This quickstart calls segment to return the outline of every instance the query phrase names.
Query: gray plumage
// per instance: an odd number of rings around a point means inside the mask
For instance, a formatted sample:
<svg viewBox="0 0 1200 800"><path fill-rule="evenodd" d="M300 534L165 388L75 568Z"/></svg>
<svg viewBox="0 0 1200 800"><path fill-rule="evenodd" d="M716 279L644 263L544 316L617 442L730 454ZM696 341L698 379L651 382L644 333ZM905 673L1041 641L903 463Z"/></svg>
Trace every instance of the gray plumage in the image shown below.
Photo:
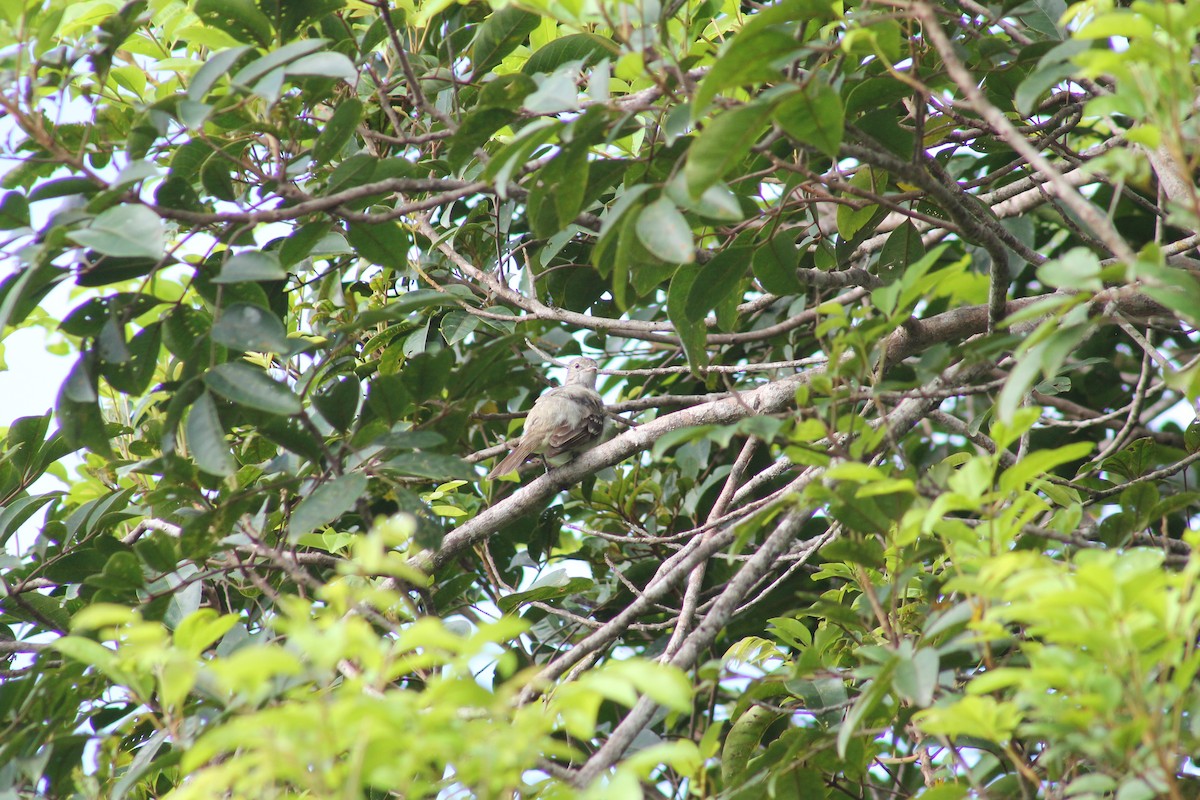
<svg viewBox="0 0 1200 800"><path fill-rule="evenodd" d="M541 455L543 459L586 449L597 443L603 435L605 420L603 400L595 389L598 364L590 358L576 358L567 365L568 372L564 385L546 391L535 402L526 419L523 432L515 448L488 473L487 478L492 479L506 474L516 469L533 455Z"/></svg>

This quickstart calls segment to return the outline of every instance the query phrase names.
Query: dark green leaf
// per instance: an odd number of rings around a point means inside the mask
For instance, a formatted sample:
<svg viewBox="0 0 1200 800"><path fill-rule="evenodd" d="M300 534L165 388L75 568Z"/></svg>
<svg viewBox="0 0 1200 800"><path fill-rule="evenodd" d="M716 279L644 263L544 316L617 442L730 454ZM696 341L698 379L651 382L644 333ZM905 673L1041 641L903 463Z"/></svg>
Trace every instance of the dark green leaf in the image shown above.
<svg viewBox="0 0 1200 800"><path fill-rule="evenodd" d="M753 253L751 266L755 276L766 291L783 296L801 292L802 286L796 271L799 263L800 251L792 235L787 233L780 233L755 248Z"/></svg>
<svg viewBox="0 0 1200 800"><path fill-rule="evenodd" d="M792 34L780 28L767 28L754 31L741 31L722 51L697 90L693 105L693 114L697 115L706 110L714 97L725 89L736 88L775 79L780 76L780 70L772 65L777 61L795 53L800 46Z"/></svg>
<svg viewBox="0 0 1200 800"><path fill-rule="evenodd" d="M231 453L222 428L215 404L208 391L202 393L191 407L186 426L187 447L198 467L205 472L222 477L232 475L236 468L236 464Z"/></svg>
<svg viewBox="0 0 1200 800"><path fill-rule="evenodd" d="M4 545L32 515L48 503L61 496L57 491L44 494L21 497L6 504L0 511L0 546Z"/></svg>
<svg viewBox="0 0 1200 800"><path fill-rule="evenodd" d="M128 359L119 364L101 364L101 374L114 389L132 396L141 395L148 387L154 375L160 353L162 342L162 323L155 321L136 333L128 343Z"/></svg>
<svg viewBox="0 0 1200 800"><path fill-rule="evenodd" d="M701 268L690 265L683 265L676 270L669 287L667 307L668 315L680 339L692 373L698 378L704 377L702 370L710 364L706 347L706 329L703 321L694 321L686 314L687 302Z"/></svg>
<svg viewBox="0 0 1200 800"><path fill-rule="evenodd" d="M347 326L347 330L356 330L382 322L403 319L413 312L421 309L433 307L457 306L464 296L452 291L439 291L432 289L417 289L403 294L383 308L361 314L357 317L352 325Z"/></svg>
<svg viewBox="0 0 1200 800"><path fill-rule="evenodd" d="M775 109L774 118L785 131L798 142L809 145L832 158L837 158L843 135L843 108L838 93L821 80L811 80L799 91L790 95L781 101Z"/></svg>
<svg viewBox="0 0 1200 800"><path fill-rule="evenodd" d="M10 230L30 226L29 204L24 195L18 192L6 192L0 200L0 230Z"/></svg>
<svg viewBox="0 0 1200 800"><path fill-rule="evenodd" d="M287 386L273 379L260 369L242 362L230 362L214 366L204 377L205 384L214 392L238 404L270 413L288 416L300 414L302 407L299 397Z"/></svg>
<svg viewBox="0 0 1200 800"><path fill-rule="evenodd" d="M486 109L515 111L519 109L524 98L538 89L536 82L522 72L497 76L482 87L475 107L480 110ZM458 141L463 132L461 126L453 141ZM472 116L467 116L467 121L472 120ZM481 145L484 141L480 141L475 146Z"/></svg>
<svg viewBox="0 0 1200 800"><path fill-rule="evenodd" d="M478 29L471 51L472 73L473 80L479 80L518 46L537 28L541 21L541 16L520 9L512 4L493 12Z"/></svg>
<svg viewBox="0 0 1200 800"><path fill-rule="evenodd" d="M234 166L224 154L218 152L213 154L204 164L201 170L201 184L205 192L220 200L231 202L236 199L236 192L231 173Z"/></svg>
<svg viewBox="0 0 1200 800"><path fill-rule="evenodd" d="M274 314L261 306L245 303L233 303L221 311L212 328L211 333L213 340L228 347L244 352L289 353L291 348L284 326Z"/></svg>
<svg viewBox="0 0 1200 800"><path fill-rule="evenodd" d="M411 239L407 231L395 222L361 223L352 222L347 224L347 240L359 256L378 265L395 269L407 267Z"/></svg>
<svg viewBox="0 0 1200 800"><path fill-rule="evenodd" d="M325 125L312 150L312 157L315 165L322 165L338 155L350 140L362 118L364 106L358 98L351 97L341 101Z"/></svg>
<svg viewBox="0 0 1200 800"><path fill-rule="evenodd" d="M764 103L756 103L719 114L710 121L689 148L684 172L690 192L696 198L745 159L767 124L772 108Z"/></svg>
<svg viewBox="0 0 1200 800"><path fill-rule="evenodd" d="M423 477L441 481L446 481L454 479L475 480L478 476L472 466L458 457L435 453L419 452L414 451L399 455L382 464L379 468L401 475Z"/></svg>
<svg viewBox="0 0 1200 800"><path fill-rule="evenodd" d="M231 256L223 265L219 274L213 278L213 283L236 283L246 281L286 280L287 273L281 265L278 258L274 253L259 251L247 251Z"/></svg>
<svg viewBox="0 0 1200 800"><path fill-rule="evenodd" d="M688 294L684 311L686 317L693 322L701 322L709 311L725 298L735 291L750 266L753 250L748 247L731 247L719 253L705 264L701 266L696 278Z"/></svg>
<svg viewBox="0 0 1200 800"><path fill-rule="evenodd" d="M313 402L323 418L337 429L343 431L348 431L353 425L361 397L361 389L358 380L345 377L339 377L324 385L313 397Z"/></svg>
<svg viewBox="0 0 1200 800"><path fill-rule="evenodd" d="M919 232L911 221L906 220L890 234L881 251L877 267L878 276L888 284L900 276L908 266L919 261L924 256L926 251Z"/></svg>
<svg viewBox="0 0 1200 800"><path fill-rule="evenodd" d="M193 10L204 23L227 33L236 40L269 47L274 37L270 21L259 9L253 0L197 0Z"/></svg>
<svg viewBox="0 0 1200 800"><path fill-rule="evenodd" d="M522 68L522 72L528 75L543 73L552 73L563 65L575 62L580 63L584 69L608 57L616 58L619 54L619 47L609 39L590 33L568 34L555 39L534 52Z"/></svg>
<svg viewBox="0 0 1200 800"><path fill-rule="evenodd" d="M466 117L458 130L450 141L450 149L447 157L449 162L456 167L460 167L468 162L474 155L475 151L489 141L496 132L516 119L516 113L508 108L494 107L481 107L476 109Z"/></svg>
<svg viewBox="0 0 1200 800"><path fill-rule="evenodd" d="M553 578L525 591L517 592L502 597L498 600L497 605L503 613L509 613L523 605L536 601L544 601L567 597L586 591L595 585L591 579L578 577L568 578L560 571L562 577L559 581Z"/></svg>

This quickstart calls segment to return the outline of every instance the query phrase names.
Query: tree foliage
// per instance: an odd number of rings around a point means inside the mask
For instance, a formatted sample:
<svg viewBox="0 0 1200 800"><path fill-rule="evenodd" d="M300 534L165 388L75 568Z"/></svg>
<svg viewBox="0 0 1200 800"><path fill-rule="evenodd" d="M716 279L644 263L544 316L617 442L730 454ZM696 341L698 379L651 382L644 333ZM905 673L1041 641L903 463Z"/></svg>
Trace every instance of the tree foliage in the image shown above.
<svg viewBox="0 0 1200 800"><path fill-rule="evenodd" d="M10 270L0 285L0 331L42 325L74 360L52 413L11 421L0 449L0 656L0 784L7 796L226 797L1116 797L1193 796L1200 605L1187 407L1200 395L1196 104L1200 2L840 0L453 3L442 0L0 0L0 92L7 159L0 210ZM482 478L565 359L580 353L600 360L614 436L567 464L491 482ZM72 299L62 321L46 310L50 293Z"/></svg>

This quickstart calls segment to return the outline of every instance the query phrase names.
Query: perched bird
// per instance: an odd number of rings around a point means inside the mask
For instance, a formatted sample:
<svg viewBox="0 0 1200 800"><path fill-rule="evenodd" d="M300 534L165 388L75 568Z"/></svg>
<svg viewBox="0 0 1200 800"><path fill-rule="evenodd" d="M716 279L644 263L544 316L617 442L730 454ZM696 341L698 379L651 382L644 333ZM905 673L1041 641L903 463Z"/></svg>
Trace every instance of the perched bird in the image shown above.
<svg viewBox="0 0 1200 800"><path fill-rule="evenodd" d="M548 390L537 399L526 419L523 432L515 448L488 473L487 478L492 479L513 471L535 454L545 458L584 450L596 444L602 436L605 422L604 402L595 389L598 366L594 360L582 357L572 360L567 366L568 372L564 385Z"/></svg>

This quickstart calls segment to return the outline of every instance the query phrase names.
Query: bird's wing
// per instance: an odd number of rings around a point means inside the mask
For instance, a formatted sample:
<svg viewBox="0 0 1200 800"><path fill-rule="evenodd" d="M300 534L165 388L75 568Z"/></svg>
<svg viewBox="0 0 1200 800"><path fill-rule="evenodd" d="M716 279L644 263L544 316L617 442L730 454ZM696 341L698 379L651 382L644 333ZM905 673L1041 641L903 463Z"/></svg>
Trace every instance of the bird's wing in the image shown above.
<svg viewBox="0 0 1200 800"><path fill-rule="evenodd" d="M594 392L578 393L574 399L586 409L581 421L577 424L562 423L554 428L547 439L546 456L551 457L576 450L595 441L602 435L605 423L604 406L602 400Z"/></svg>

